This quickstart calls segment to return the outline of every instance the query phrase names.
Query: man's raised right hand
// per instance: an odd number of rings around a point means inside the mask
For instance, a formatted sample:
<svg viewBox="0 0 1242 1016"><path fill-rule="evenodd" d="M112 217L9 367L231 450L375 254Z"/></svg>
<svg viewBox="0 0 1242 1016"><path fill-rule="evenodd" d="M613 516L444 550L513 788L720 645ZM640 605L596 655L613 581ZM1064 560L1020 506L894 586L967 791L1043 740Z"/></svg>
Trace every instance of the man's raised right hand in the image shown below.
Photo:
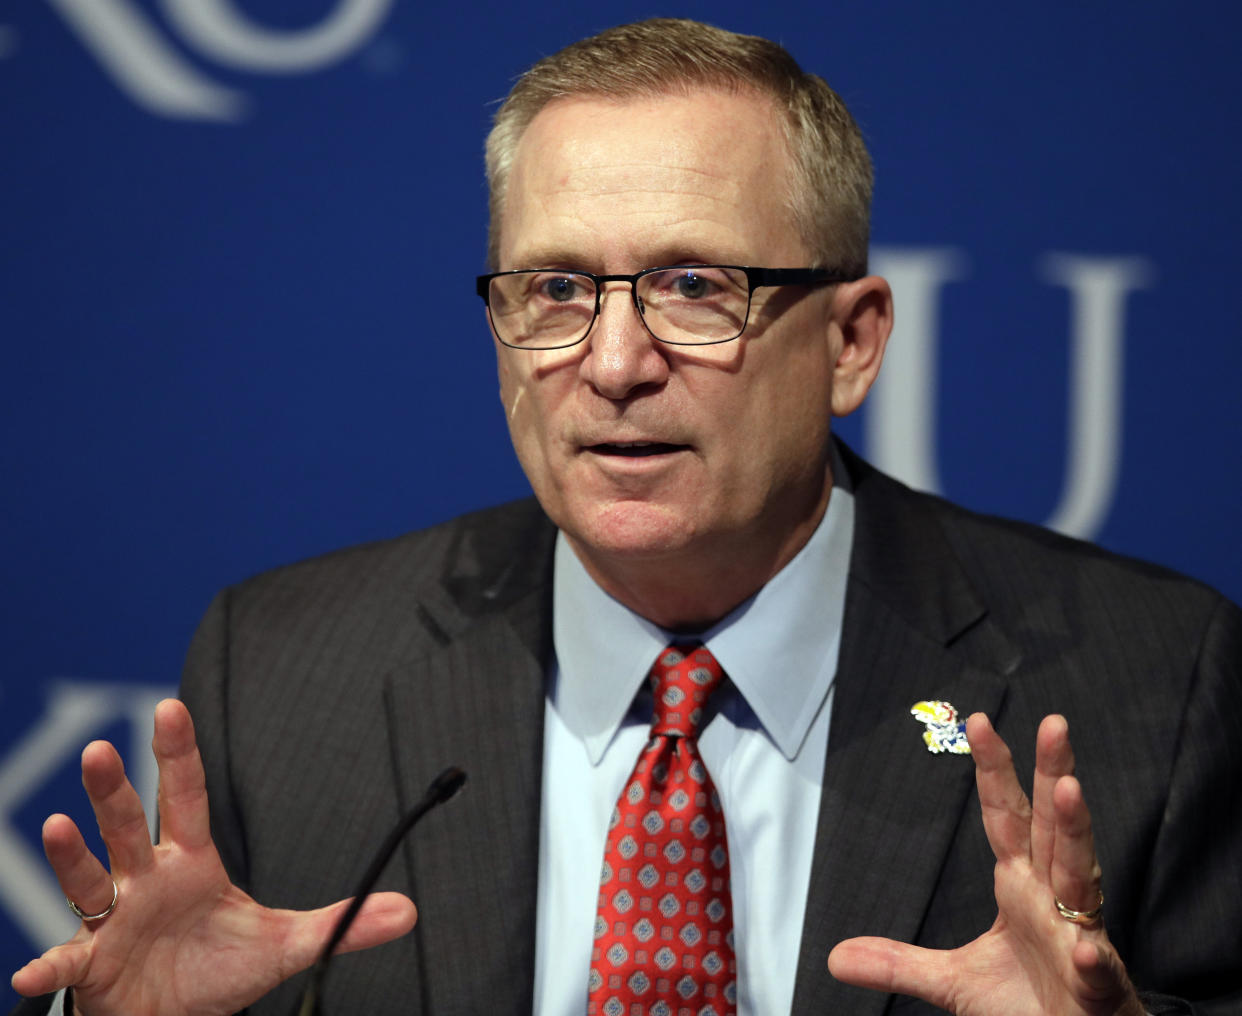
<svg viewBox="0 0 1242 1016"><path fill-rule="evenodd" d="M77 826L65 815L52 815L43 826L44 848L64 892L87 915L107 911L116 882L118 904L108 916L84 924L70 940L47 951L14 974L11 985L22 995L33 996L72 986L76 1011L86 1016L210 1016L237 1012L315 961L349 900L309 912L267 909L230 883L210 835L204 774L189 713L181 702L169 698L156 707L153 746L159 769L160 842L152 846L143 807L112 744L100 741L88 745L82 756L83 780L109 855L111 872L89 851ZM413 902L399 893L381 893L369 898L337 952L348 952L381 944L409 932L417 918Z"/></svg>

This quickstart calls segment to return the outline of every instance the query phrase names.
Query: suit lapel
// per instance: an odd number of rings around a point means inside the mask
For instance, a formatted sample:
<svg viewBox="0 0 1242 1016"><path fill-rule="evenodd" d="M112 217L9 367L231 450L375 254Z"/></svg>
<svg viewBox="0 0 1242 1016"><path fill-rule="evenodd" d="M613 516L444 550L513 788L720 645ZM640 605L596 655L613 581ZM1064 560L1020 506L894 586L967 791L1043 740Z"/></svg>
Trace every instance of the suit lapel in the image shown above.
<svg viewBox="0 0 1242 1016"><path fill-rule="evenodd" d="M486 546L501 538L492 519L483 534L467 532L455 549L445 575L446 604L435 605L430 626L439 630L442 648L388 676L385 693L393 767L403 808L409 808L443 767L456 764L467 772L468 783L460 795L428 818L406 841L404 854L419 918L416 930L420 1011L427 1014L530 1013L533 977L545 673L551 650L549 578L551 528L540 515L524 544L539 563L515 568L513 556L489 560Z"/></svg>
<svg viewBox="0 0 1242 1016"><path fill-rule="evenodd" d="M856 527L826 766L793 1012L882 1013L890 997L839 983L827 973L826 955L842 938L872 934L912 942L917 936L955 832L973 798L974 774L970 756L929 752L921 736L924 728L908 712L915 701L948 700L963 717L977 710L995 716L1005 696L1005 676L1018 662L1013 646L993 626L929 512L909 506L910 493L849 456L857 500Z"/></svg>
<svg viewBox="0 0 1242 1016"><path fill-rule="evenodd" d="M934 890L938 873L974 786L973 766L969 756L929 753L921 736L923 728L908 711L920 699L946 699L964 714L978 710L995 715L1005 690L995 674L975 667L962 668L950 653L913 633L868 591L851 595L848 610L866 610L866 618L843 645L800 958L794 1012L880 1013L885 1008L886 996L845 986L827 974L827 953L843 938L866 934L913 941Z"/></svg>

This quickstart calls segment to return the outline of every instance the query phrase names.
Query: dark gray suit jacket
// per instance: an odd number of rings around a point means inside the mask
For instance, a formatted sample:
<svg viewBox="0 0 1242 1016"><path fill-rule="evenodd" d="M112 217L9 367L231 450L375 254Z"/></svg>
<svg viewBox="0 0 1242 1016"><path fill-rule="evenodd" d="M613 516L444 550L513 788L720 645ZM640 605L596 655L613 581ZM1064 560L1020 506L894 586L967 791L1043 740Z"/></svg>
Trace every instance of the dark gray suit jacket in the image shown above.
<svg viewBox="0 0 1242 1016"><path fill-rule="evenodd" d="M1009 743L1029 789L1038 720L1054 710L1068 717L1103 869L1108 930L1139 986L1196 1001L1203 1013L1242 1012L1242 614L1216 593L1181 577L1028 526L979 516L903 487L846 453L856 495L856 529L815 853L793 1012L866 1014L930 1012L923 1003L846 987L827 974L825 955L842 938L866 933L948 948L981 934L995 918L990 852L982 831L969 756L929 754L908 708L919 699L947 699L963 712L986 711ZM213 825L225 862L240 884L268 905L305 909L346 896L389 828L443 766L459 763L471 776L466 792L419 827L387 873L384 886L410 893L421 913L414 933L378 950L339 958L329 978L328 1012L450 1014L531 1012L544 683L549 661L552 527L534 502L524 502L468 516L425 532L320 558L258 577L217 597L191 649L183 685L207 764ZM298 978L251 1008L261 1015L290 1013L302 981Z"/></svg>

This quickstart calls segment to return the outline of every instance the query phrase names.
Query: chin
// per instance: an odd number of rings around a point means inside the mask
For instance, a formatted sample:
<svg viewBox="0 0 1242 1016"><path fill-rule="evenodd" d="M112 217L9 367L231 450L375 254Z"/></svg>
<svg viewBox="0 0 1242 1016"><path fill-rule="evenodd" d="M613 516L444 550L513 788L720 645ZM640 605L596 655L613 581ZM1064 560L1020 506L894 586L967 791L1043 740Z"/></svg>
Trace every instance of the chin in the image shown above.
<svg viewBox="0 0 1242 1016"><path fill-rule="evenodd" d="M690 506L660 504L644 501L621 501L569 509L564 519L557 520L562 529L585 551L621 558L661 557L677 553L692 544L700 532L701 520Z"/></svg>

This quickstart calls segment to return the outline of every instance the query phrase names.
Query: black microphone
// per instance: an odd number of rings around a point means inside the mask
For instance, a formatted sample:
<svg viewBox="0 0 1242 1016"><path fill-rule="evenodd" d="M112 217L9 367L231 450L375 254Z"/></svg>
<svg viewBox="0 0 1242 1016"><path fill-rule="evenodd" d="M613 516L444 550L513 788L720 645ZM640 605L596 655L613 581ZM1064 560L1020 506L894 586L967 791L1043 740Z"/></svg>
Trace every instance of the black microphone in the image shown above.
<svg viewBox="0 0 1242 1016"><path fill-rule="evenodd" d="M353 900L340 919L313 968L298 1011L299 1016L318 1016L321 989L332 954L354 922L363 904L372 891L381 873L405 835L432 808L452 798L467 781L466 773L458 767L448 767L434 779L417 805L406 814L388 836L375 856L359 884Z"/></svg>

